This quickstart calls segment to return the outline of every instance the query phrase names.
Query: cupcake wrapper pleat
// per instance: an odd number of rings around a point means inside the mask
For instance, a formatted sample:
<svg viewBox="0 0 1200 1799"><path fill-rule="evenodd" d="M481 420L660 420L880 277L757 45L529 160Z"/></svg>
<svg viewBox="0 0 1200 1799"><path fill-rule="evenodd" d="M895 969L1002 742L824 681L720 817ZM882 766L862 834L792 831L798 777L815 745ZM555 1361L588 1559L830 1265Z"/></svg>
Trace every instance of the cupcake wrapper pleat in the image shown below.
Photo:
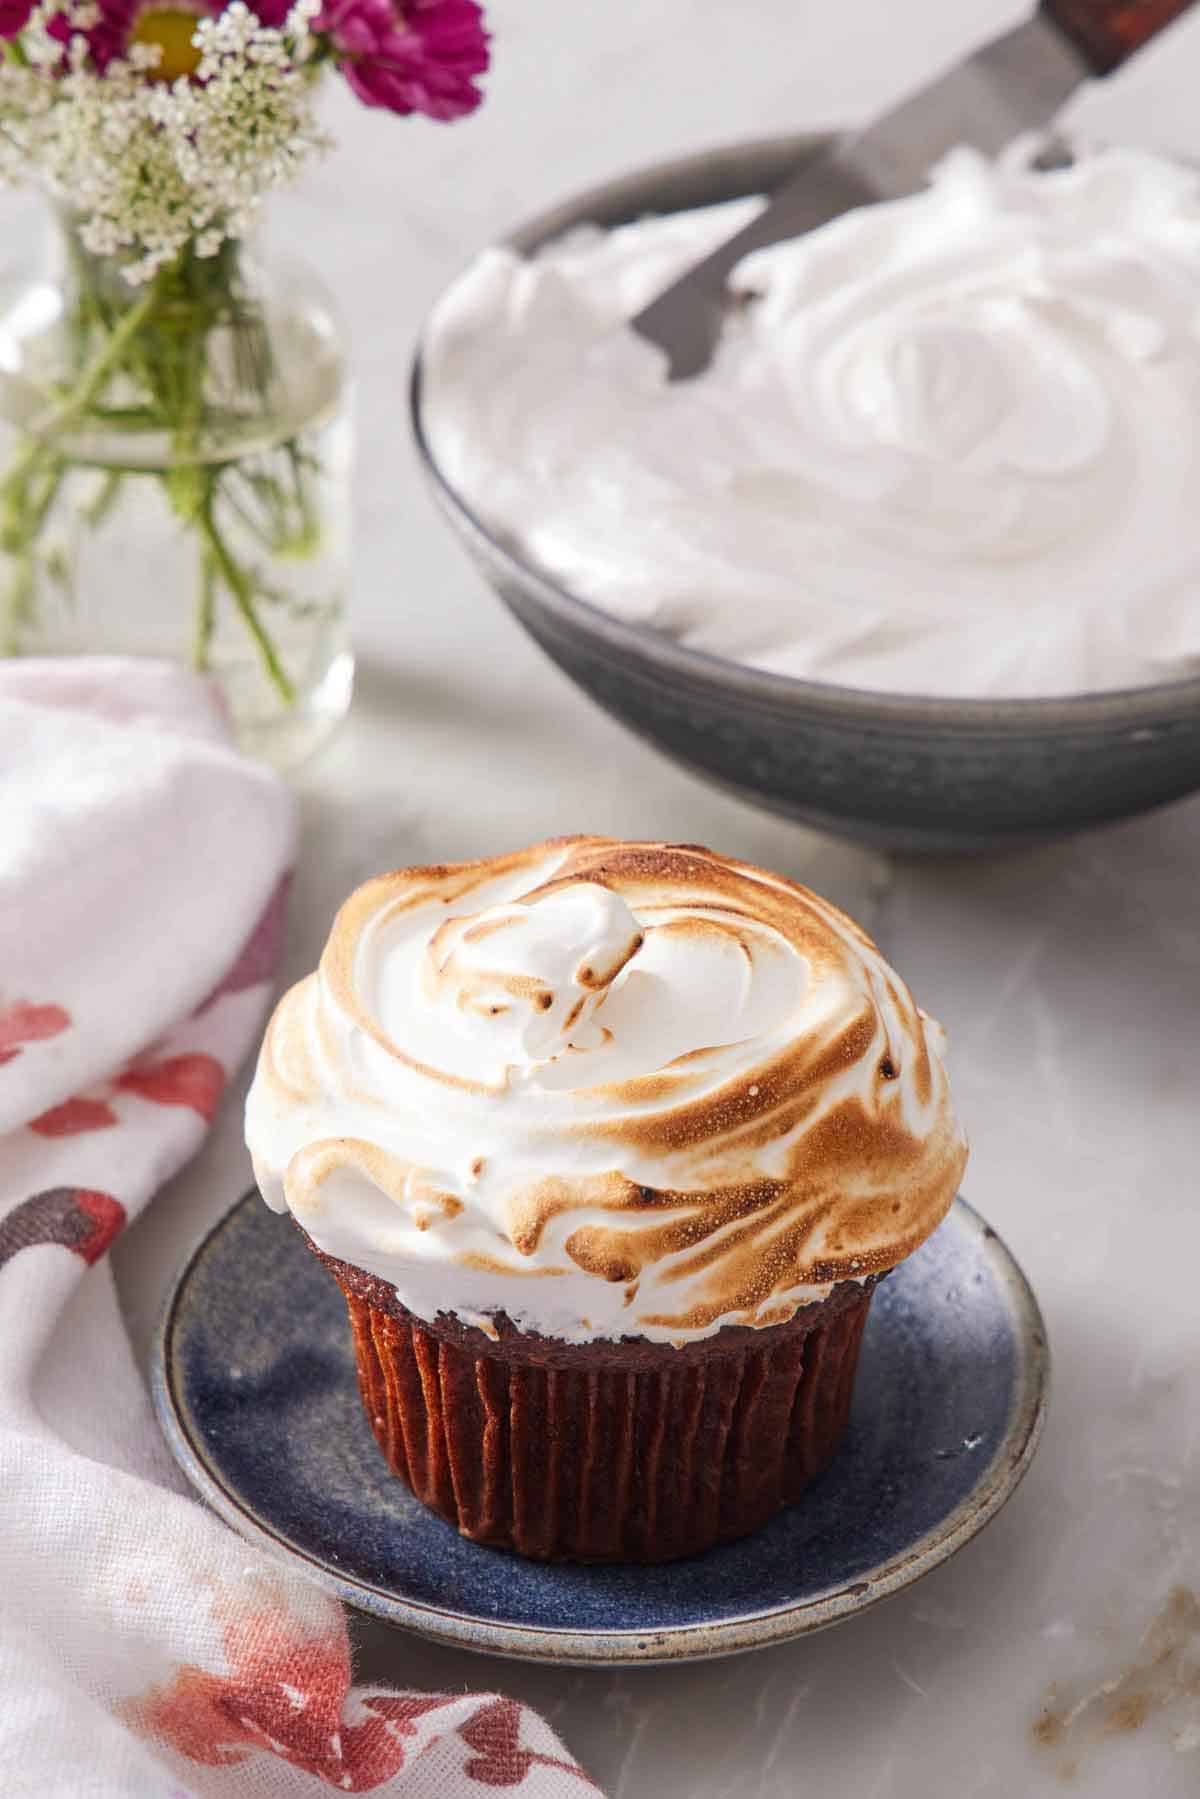
<svg viewBox="0 0 1200 1799"><path fill-rule="evenodd" d="M454 1335L415 1319L396 1304L386 1311L355 1292L334 1264L354 1330L361 1398L387 1462L421 1500L473 1540L540 1559L654 1562L690 1555L757 1529L827 1466L845 1431L871 1288L841 1301L806 1331L783 1325L695 1346L687 1358L663 1345L660 1358L630 1357L623 1343L592 1343L573 1366L539 1360L539 1339L493 1346L482 1332L460 1327Z"/></svg>

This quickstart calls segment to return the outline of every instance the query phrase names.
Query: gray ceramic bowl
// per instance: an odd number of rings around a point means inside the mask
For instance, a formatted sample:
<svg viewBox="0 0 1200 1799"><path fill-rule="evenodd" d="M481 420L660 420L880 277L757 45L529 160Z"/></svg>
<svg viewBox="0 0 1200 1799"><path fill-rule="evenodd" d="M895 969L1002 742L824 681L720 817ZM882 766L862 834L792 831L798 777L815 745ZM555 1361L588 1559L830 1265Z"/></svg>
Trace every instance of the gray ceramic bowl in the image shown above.
<svg viewBox="0 0 1200 1799"><path fill-rule="evenodd" d="M490 532L440 474L424 432L419 350L411 384L417 446L436 497L459 538L502 599L551 658L600 705L665 755L752 803L865 843L905 850L954 851L1021 845L1123 817L1181 797L1200 786L1200 678L1165 685L1059 699L989 701L881 694L760 672L680 645L654 629L623 623L563 589ZM742 145L661 165L606 184L534 219L508 240L526 252L585 220L611 226L647 213L677 210L770 190L818 140L802 137Z"/></svg>

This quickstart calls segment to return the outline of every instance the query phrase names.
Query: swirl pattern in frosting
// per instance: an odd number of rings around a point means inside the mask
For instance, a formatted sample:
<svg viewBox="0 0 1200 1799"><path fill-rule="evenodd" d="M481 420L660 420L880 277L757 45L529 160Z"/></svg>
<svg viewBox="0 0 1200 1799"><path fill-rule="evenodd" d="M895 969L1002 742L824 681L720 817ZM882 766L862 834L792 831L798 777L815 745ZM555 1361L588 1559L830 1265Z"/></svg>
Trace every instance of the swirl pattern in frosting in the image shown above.
<svg viewBox="0 0 1200 1799"><path fill-rule="evenodd" d="M967 1154L942 1069L942 1036L861 929L806 888L698 847L580 837L477 863L401 870L366 883L342 907L317 970L284 996L268 1028L247 1106L246 1136L266 1202L291 1212L320 1250L391 1282L405 1307L427 1321L444 1311L485 1327L500 1312L524 1329L572 1341L629 1336L684 1342L732 1324L769 1326L826 1294L834 1283L888 1269L918 1246L951 1205Z"/></svg>
<svg viewBox="0 0 1200 1799"><path fill-rule="evenodd" d="M731 281L749 303L733 309L712 367L694 381L669 383L659 353L626 329L627 318L752 214L755 200L567 235L532 261L492 248L457 282L432 318L424 352L423 419L440 471L485 522L573 592L632 622L652 624L696 649L774 672L876 690L964 697L1059 695L1179 679L1200 671L1200 558L1193 521L1200 498L1200 328L1200 173L1149 154L1119 149L1081 155L1075 166L1038 174L1017 154L995 165L964 149L941 165L926 192L859 211L742 260Z"/></svg>

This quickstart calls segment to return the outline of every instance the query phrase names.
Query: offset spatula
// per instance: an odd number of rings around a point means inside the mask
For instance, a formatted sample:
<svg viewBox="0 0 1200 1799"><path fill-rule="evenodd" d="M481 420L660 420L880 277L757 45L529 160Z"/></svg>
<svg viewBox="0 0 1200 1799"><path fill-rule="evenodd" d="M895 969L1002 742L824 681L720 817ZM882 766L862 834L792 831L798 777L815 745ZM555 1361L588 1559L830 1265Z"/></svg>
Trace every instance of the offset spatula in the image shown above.
<svg viewBox="0 0 1200 1799"><path fill-rule="evenodd" d="M1074 89L1090 77L1108 75L1192 5L1195 0L1042 0L1036 14L900 104L867 129L840 140L805 164L774 196L756 219L681 277L631 321L634 329L667 353L672 380L696 375L709 365L720 333L727 301L726 281L734 266L750 251L804 233L858 206L915 192L938 157L965 143L993 155L1023 132L1047 127Z"/></svg>

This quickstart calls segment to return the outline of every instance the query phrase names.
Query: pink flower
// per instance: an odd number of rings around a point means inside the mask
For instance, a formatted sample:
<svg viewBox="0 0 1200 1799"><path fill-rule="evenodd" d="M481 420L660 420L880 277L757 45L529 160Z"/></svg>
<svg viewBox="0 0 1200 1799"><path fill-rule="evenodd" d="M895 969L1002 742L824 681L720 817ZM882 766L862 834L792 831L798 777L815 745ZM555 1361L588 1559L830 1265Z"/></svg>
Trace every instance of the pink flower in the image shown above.
<svg viewBox="0 0 1200 1799"><path fill-rule="evenodd" d="M473 78L488 69L489 55L482 11L476 0L328 0L313 29L330 37L340 67L358 97L369 106L383 107L399 114L421 113L446 122L475 110L483 97Z"/></svg>
<svg viewBox="0 0 1200 1799"><path fill-rule="evenodd" d="M32 11L33 0L0 0L0 41L14 39L25 27Z"/></svg>
<svg viewBox="0 0 1200 1799"><path fill-rule="evenodd" d="M102 74L110 62L124 55L129 43L137 11L135 0L97 0L98 18L96 24L81 34L87 41L92 65ZM47 29L51 35L65 46L78 33L65 14L61 14L50 21Z"/></svg>
<svg viewBox="0 0 1200 1799"><path fill-rule="evenodd" d="M270 28L278 29L284 24L294 0L247 0L250 9L262 24ZM224 10L222 6L215 10Z"/></svg>
<svg viewBox="0 0 1200 1799"><path fill-rule="evenodd" d="M110 62L124 55L128 48L138 9L132 0L98 0L99 20L86 34L94 65L102 72Z"/></svg>

